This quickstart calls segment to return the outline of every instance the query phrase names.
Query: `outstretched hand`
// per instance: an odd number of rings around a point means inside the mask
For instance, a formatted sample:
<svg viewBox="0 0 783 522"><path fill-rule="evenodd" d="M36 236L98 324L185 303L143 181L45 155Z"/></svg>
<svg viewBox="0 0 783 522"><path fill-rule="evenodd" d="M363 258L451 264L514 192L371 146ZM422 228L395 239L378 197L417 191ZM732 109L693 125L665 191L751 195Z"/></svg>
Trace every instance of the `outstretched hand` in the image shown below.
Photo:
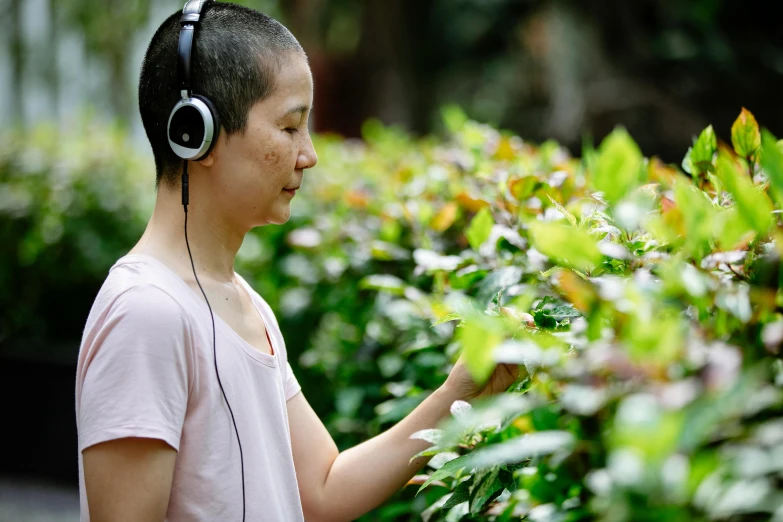
<svg viewBox="0 0 783 522"><path fill-rule="evenodd" d="M476 384L464 362L464 356L461 356L451 371L444 385L456 399L468 401L505 392L517 379L519 375L519 367L515 364L498 364L487 381L482 385Z"/></svg>

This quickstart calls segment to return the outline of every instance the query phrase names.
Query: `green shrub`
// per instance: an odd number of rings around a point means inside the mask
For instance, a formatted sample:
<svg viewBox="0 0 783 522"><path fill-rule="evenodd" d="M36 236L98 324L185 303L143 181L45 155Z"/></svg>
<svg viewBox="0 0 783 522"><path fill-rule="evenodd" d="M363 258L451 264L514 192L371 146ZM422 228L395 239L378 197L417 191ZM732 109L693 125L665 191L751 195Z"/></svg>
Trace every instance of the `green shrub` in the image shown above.
<svg viewBox="0 0 783 522"><path fill-rule="evenodd" d="M106 273L117 258L126 252L143 231L154 200L154 166L149 154L135 155L124 131L83 121L72 133L60 134L52 127L42 126L25 135L3 131L0 146L0 257L4 260L0 267L0 339L79 340L89 308Z"/></svg>
<svg viewBox="0 0 783 522"><path fill-rule="evenodd" d="M259 228L246 238L236 265L277 310L302 387L342 449L379 432L404 416L444 379L457 353L463 350L474 376L484 379L497 361L522 364L524 374L510 392L472 407L455 404L452 417L436 430L418 434L432 443L433 460L413 484L365 520L563 520L783 520L783 419L781 343L783 339L779 267L781 232L778 215L783 195L783 152L769 132L761 133L752 115L744 110L731 130L731 145L719 141L710 126L695 140L680 168L643 156L631 138L620 128L576 160L553 141L536 146L510 134L467 120L458 109L444 111L448 136L415 140L398 130L367 122L362 143L318 136L319 165L306 175L302 194L293 201L293 217L287 226ZM81 223L37 252L67 266L77 264L99 281L107 264L129 246L151 206L134 195L150 192L151 166L133 171L121 144L103 147L107 163L72 170L92 174L79 189L101 205L99 184L118 178L126 207L94 213L103 224ZM2 153L0 195L35 187L42 194L25 214L0 204L4 228L17 234L2 247L35 269L24 244L42 231L54 197L46 194L55 169L25 169L41 175L21 175L15 170L30 145ZM95 254L76 239L82 227L107 240L102 254ZM64 273L45 263L37 276L53 278ZM95 158L97 148L85 146L82 158ZM13 276L0 278L3 285L19 284ZM56 155L44 164L60 165Z"/></svg>

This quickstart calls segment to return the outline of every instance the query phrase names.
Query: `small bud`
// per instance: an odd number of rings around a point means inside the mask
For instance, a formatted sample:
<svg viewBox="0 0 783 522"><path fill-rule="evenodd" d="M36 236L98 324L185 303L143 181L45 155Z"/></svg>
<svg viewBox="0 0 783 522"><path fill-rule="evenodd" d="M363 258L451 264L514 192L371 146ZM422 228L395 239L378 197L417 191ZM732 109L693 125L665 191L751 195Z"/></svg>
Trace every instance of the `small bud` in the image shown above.
<svg viewBox="0 0 783 522"><path fill-rule="evenodd" d="M500 310L503 315L509 318L525 323L527 327L535 327L536 325L534 317L528 313L518 311L508 307L500 307Z"/></svg>

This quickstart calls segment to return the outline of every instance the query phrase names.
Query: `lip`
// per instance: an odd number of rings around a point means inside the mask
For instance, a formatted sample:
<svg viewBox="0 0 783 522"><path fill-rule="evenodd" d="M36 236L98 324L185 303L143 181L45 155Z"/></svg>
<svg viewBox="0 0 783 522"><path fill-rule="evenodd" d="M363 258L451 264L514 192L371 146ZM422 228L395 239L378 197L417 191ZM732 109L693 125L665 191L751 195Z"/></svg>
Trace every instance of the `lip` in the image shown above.
<svg viewBox="0 0 783 522"><path fill-rule="evenodd" d="M298 187L297 188L291 189L283 189L283 191L291 195L292 196L294 196Z"/></svg>

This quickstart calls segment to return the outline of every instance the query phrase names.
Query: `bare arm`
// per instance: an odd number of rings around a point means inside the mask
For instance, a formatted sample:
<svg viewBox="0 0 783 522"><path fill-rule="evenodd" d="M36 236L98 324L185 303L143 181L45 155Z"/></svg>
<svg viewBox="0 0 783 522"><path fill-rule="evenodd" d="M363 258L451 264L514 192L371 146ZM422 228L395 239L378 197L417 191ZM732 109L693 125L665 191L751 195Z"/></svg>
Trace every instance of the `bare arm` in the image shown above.
<svg viewBox="0 0 783 522"><path fill-rule="evenodd" d="M122 438L90 446L83 451L84 477L91 522L163 522L167 509L177 451L162 440L149 438Z"/></svg>
<svg viewBox="0 0 783 522"><path fill-rule="evenodd" d="M469 400L504 392L518 378L519 370L515 365L499 364L485 384L478 384L474 382L461 357L452 369L446 382L404 419L387 431L355 447L340 453L330 435L301 393L287 402L294 460L305 517L310 522L339 522L352 520L378 506L409 481L411 477L427 463L430 458L420 458L410 463L411 458L431 445L423 440L411 440L410 435L423 429L433 428L450 412L450 407L455 400Z"/></svg>
<svg viewBox="0 0 783 522"><path fill-rule="evenodd" d="M313 522L327 522L350 521L375 508L408 482L427 462L429 458L420 458L410 463L412 457L431 445L423 440L410 440L410 435L420 430L433 427L449 413L450 405L458 398L443 386L427 398L407 417L385 432L340 454L330 435L301 393L287 401L295 466L306 520Z"/></svg>

